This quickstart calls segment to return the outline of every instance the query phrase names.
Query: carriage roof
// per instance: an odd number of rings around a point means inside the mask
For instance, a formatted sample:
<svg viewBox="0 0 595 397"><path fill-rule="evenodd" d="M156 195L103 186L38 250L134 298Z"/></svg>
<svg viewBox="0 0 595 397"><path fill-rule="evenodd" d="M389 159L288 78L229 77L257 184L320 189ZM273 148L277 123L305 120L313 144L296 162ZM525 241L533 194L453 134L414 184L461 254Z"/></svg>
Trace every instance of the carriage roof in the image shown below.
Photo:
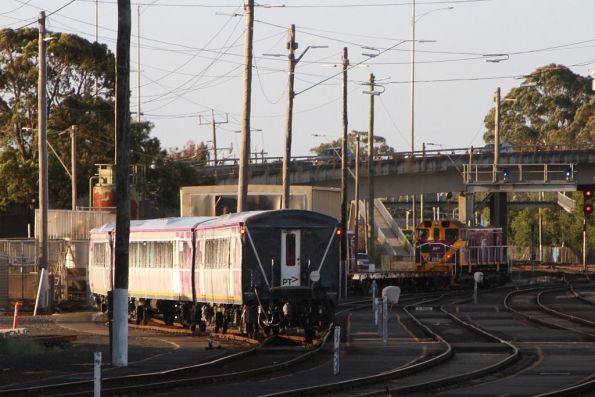
<svg viewBox="0 0 595 397"><path fill-rule="evenodd" d="M169 218L164 218L141 220L132 220L130 223L130 231L147 231L178 230L190 230L203 223L213 219L213 217L171 217ZM115 223L109 223L100 227L92 229L90 233L101 233L114 231L116 226Z"/></svg>
<svg viewBox="0 0 595 397"><path fill-rule="evenodd" d="M338 220L333 217L320 213L308 210L294 209L281 209L279 210L247 211L247 212L234 213L213 218L197 227L199 229L213 227L222 227L237 224L241 224L254 227L274 227L293 228L304 227L337 226Z"/></svg>
<svg viewBox="0 0 595 397"><path fill-rule="evenodd" d="M288 227L320 226L321 222L325 224L335 224L338 222L335 218L319 213L306 210L292 209L285 209L281 210L249 211L213 217L206 216L200 217L177 217L141 220L133 220L130 224L130 232L154 231L177 230L190 230L196 228L204 228L221 227L240 224L259 226ZM113 232L115 229L115 223L110 223L91 230L91 233L100 233ZM312 221L318 221L315 223L308 223Z"/></svg>

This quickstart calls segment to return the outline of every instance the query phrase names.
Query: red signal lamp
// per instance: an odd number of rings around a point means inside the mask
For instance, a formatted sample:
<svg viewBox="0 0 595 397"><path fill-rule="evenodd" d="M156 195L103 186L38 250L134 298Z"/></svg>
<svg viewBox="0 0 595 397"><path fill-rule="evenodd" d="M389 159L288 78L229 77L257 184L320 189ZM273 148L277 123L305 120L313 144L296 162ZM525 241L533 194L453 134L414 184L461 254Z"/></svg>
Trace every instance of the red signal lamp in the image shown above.
<svg viewBox="0 0 595 397"><path fill-rule="evenodd" d="M585 204L584 207L584 212L587 216L588 215L592 213L593 213L594 208L592 204Z"/></svg>

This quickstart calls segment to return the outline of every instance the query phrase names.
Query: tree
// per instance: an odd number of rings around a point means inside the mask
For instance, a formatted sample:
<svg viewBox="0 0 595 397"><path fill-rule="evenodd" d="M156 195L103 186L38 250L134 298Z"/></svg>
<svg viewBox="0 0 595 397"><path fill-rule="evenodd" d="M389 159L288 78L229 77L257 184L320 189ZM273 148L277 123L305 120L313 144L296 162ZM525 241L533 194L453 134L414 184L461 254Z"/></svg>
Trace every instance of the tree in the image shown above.
<svg viewBox="0 0 595 397"><path fill-rule="evenodd" d="M75 35L54 32L47 48L48 90L48 141L66 165L70 164L70 136L69 132L72 125L76 125L78 171L77 188L80 197L88 194L89 177L96 173L96 164L112 164L114 160L114 101L115 63L113 54L104 45L90 42ZM38 170L36 130L37 123L38 29L4 30L0 31L0 212L26 212L36 207ZM153 125L148 122L131 123L131 164L137 164L147 171L145 185L136 187L160 205L176 207L179 203L177 190L181 186L209 182L187 164L178 163L175 156L169 158L158 139L150 136ZM70 208L70 177L50 149L48 162L50 208ZM199 160L207 148L202 143L196 149Z"/></svg>
<svg viewBox="0 0 595 397"><path fill-rule="evenodd" d="M348 147L354 154L356 150L356 137L360 136L360 152L363 157L368 157L368 139L366 131L357 131L353 130L348 135ZM374 149L376 155L390 155L394 153L394 149L386 144L386 138L375 134L374 139ZM316 155L322 153L324 150L341 146L341 138L327 143L324 143L309 150Z"/></svg>
<svg viewBox="0 0 595 397"><path fill-rule="evenodd" d="M592 140L595 123L593 93L591 89L592 79L575 74L568 68L562 65L551 64L537 69L524 80L521 86L513 88L500 103L500 125L501 141L519 145L568 144ZM486 133L484 135L484 141L493 143L494 119L495 110L493 107L485 118Z"/></svg>
<svg viewBox="0 0 595 397"><path fill-rule="evenodd" d="M565 66L552 64L537 69L526 78L520 86L512 89L500 103L500 127L501 141L516 145L572 144L595 141L595 97L591 89L592 79L575 74ZM582 213L576 210L571 214L558 210L542 209L542 243L546 245L550 244L571 246L576 252L580 252L582 241ZM537 210L526 209L518 212L511 211L509 218L509 238L512 245L529 246L531 238L530 224L536 229ZM495 109L493 107L485 119L486 132L483 137L486 142L493 142L494 120ZM559 230L565 230L562 235Z"/></svg>
<svg viewBox="0 0 595 397"><path fill-rule="evenodd" d="M47 51L48 89L48 141L65 160L69 162L70 142L68 135L61 136L57 134L73 125L77 125L82 136L80 141L79 152L80 175L88 175L93 164L111 162L110 146L113 153L113 104L114 58L105 45L90 42L74 35L59 33L52 33L53 40L48 43ZM0 168L0 184L3 190L3 198L0 202L0 211L10 209L25 210L36 200L37 160L36 128L37 122L38 30L26 28L18 30L0 29L0 159L5 166ZM53 208L66 207L70 197L65 184L70 184L70 180L54 155L49 155L50 202ZM79 177L79 191L83 192L88 183ZM94 91L97 82L98 96Z"/></svg>

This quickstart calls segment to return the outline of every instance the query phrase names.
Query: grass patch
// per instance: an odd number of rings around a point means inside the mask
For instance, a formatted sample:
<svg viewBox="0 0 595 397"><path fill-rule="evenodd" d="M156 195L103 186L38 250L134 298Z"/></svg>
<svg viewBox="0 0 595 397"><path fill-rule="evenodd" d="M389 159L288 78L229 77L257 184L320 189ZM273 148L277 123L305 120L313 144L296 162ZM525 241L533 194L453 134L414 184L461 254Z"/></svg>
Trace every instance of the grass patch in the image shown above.
<svg viewBox="0 0 595 397"><path fill-rule="evenodd" d="M6 337L4 338L0 337L0 355L17 355L36 354L45 352L46 350L45 346L34 341L26 337Z"/></svg>

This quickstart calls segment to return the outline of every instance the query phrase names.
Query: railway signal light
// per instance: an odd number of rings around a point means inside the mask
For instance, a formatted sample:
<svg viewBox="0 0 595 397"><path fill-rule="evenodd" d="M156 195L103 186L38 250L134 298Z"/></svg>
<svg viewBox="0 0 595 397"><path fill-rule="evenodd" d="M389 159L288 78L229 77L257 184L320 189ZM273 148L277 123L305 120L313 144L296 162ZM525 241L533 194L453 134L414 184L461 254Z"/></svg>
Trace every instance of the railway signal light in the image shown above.
<svg viewBox="0 0 595 397"><path fill-rule="evenodd" d="M572 178L572 170L569 168L565 170L564 174L567 181L570 181Z"/></svg>
<svg viewBox="0 0 595 397"><path fill-rule="evenodd" d="M584 215L587 216L593 213L594 209L593 199L594 197L595 185L586 185L582 186L579 186L578 189L583 191L583 207Z"/></svg>
<svg viewBox="0 0 595 397"><path fill-rule="evenodd" d="M502 174L504 181L506 181L510 174L509 175L509 171L508 169L504 169L502 172Z"/></svg>

